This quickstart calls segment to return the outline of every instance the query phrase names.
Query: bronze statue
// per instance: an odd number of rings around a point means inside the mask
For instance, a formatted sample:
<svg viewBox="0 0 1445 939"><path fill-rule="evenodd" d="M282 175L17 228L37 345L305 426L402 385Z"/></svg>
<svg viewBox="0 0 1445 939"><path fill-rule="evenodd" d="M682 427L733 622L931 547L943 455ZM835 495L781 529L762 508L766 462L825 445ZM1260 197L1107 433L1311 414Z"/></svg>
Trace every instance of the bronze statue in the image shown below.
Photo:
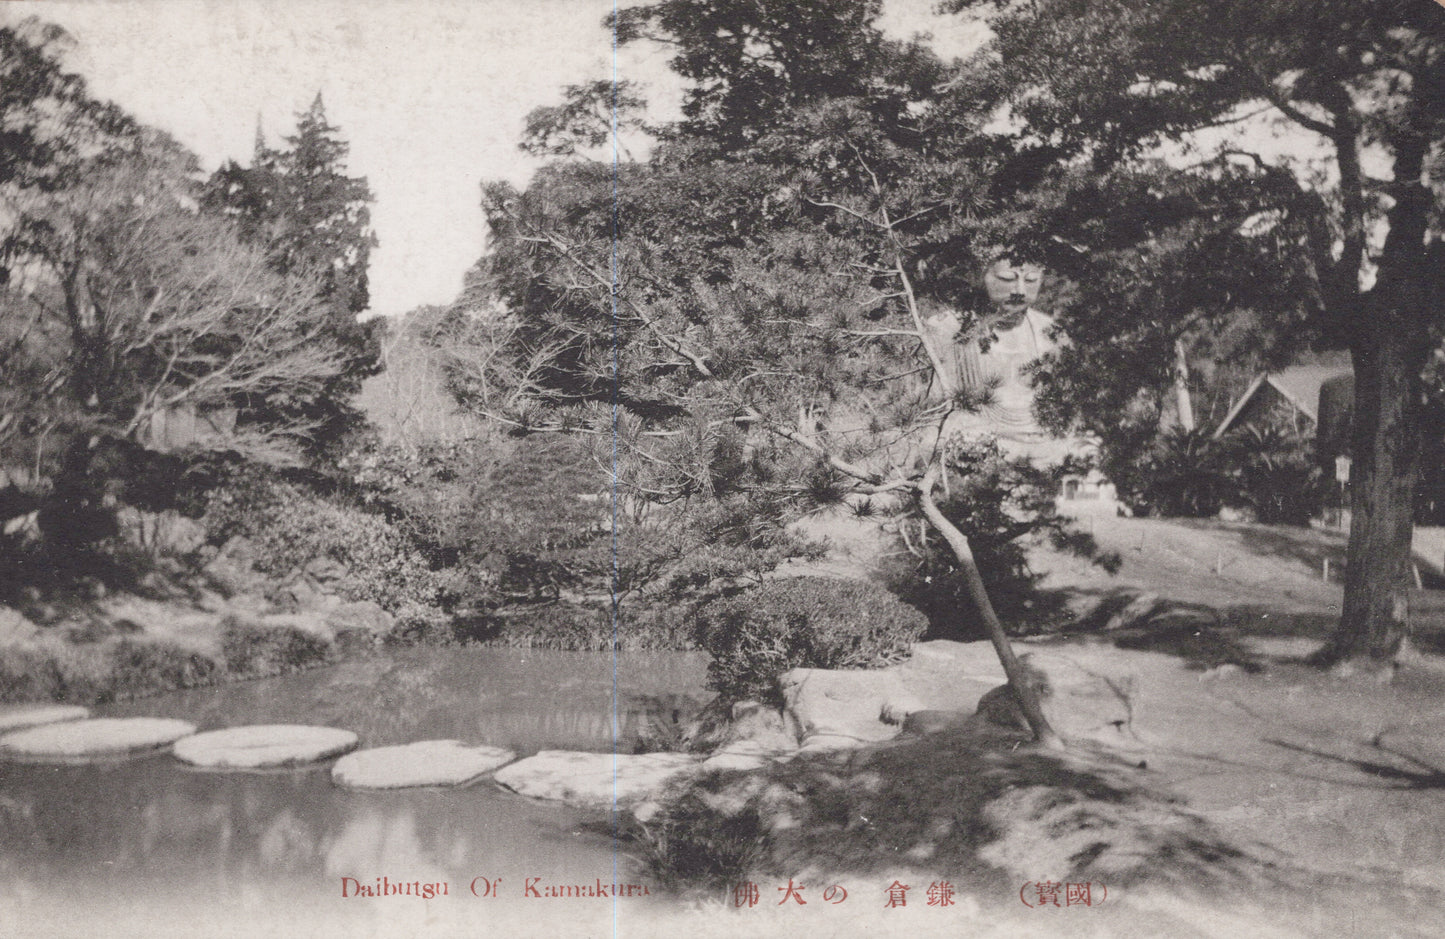
<svg viewBox="0 0 1445 939"><path fill-rule="evenodd" d="M944 432L970 438L994 438L1006 456L1031 458L1046 463L1059 462L1066 456L1088 451L1088 442L1077 439L1055 437L1039 425L1033 413L1034 391L1026 366L1058 346L1049 335L1055 321L1035 307L1044 274L1037 264L1024 263L1005 257L988 266L982 279L991 304L966 335L960 335L960 322L952 315L931 321L934 341L942 340L952 347L951 354L941 354L951 373L947 381L980 402L974 411L953 415Z"/></svg>

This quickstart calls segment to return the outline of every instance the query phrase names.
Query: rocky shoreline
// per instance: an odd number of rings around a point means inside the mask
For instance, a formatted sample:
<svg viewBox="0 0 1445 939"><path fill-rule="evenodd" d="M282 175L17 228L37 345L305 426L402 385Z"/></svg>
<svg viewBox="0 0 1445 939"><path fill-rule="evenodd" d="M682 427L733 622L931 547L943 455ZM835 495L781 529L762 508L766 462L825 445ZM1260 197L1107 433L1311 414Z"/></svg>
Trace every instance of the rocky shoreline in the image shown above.
<svg viewBox="0 0 1445 939"><path fill-rule="evenodd" d="M199 548L211 556L198 570L164 562L140 578L133 590L113 591L94 578L56 595L27 588L12 606L0 605L0 704L46 701L89 706L178 690L275 675L326 664L395 639L414 624L401 621L373 600L350 600L341 595L341 581L348 573L334 562L319 557L281 580L264 577L253 568L253 551L245 538L233 538L218 550Z"/></svg>

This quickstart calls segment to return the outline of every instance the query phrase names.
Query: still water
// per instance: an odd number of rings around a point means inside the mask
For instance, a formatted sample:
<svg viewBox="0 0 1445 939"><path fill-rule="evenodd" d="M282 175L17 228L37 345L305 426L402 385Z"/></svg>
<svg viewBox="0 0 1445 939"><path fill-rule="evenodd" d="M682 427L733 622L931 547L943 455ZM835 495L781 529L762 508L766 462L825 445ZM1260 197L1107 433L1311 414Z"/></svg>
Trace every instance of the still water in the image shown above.
<svg viewBox="0 0 1445 939"><path fill-rule="evenodd" d="M30 934L166 934L247 935L279 920L315 935L315 924L348 921L354 934L430 933L422 920L452 917L462 932L496 907L470 895L471 884L503 901L520 901L528 877L542 884L647 883L636 861L612 840L608 815L517 797L486 780L465 788L355 792L331 784L328 764L277 772L219 772L190 769L163 754L115 762L59 766L0 762L0 936L23 922ZM355 730L365 747L441 738L509 747L524 756L545 748L629 752L649 724L666 723L703 700L704 656L683 653L607 654L504 650L412 649L289 676L160 696L101 709L104 716L163 716L189 720L204 730L254 723L309 723ZM348 899L342 897L342 879L447 884L447 901Z"/></svg>

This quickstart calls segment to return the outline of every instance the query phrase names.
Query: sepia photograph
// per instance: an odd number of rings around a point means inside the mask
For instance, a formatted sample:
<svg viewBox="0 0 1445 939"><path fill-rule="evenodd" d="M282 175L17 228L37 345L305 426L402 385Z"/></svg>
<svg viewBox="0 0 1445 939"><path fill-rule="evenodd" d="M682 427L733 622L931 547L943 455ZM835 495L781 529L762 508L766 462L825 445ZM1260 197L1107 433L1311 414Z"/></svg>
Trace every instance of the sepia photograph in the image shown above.
<svg viewBox="0 0 1445 939"><path fill-rule="evenodd" d="M5 0L0 3L0 936L701 939L705 937L1441 937L1445 918L1445 0Z"/></svg>

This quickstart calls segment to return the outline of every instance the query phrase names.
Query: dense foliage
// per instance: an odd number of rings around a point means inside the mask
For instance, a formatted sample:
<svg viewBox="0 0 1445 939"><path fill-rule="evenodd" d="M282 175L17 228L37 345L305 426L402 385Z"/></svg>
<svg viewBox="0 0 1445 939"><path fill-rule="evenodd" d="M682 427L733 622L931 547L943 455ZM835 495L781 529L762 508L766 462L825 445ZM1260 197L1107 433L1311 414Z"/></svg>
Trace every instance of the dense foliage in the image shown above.
<svg viewBox="0 0 1445 939"><path fill-rule="evenodd" d="M700 609L696 627L699 645L710 653L709 686L727 701L751 699L774 703L780 699L779 678L787 670L800 667L837 669L882 667L905 659L928 625L924 616L883 588L872 583L803 577L771 581L731 597L716 600Z"/></svg>
<svg viewBox="0 0 1445 939"><path fill-rule="evenodd" d="M338 563L345 573L333 588L346 600L372 600L391 611L409 611L413 607L434 607L441 599L439 579L409 538L381 516L335 498L328 498L265 471L253 468L239 470L212 492L202 520L212 541L219 545L239 535L253 544L256 568L265 574L285 578L319 558Z"/></svg>
<svg viewBox="0 0 1445 939"><path fill-rule="evenodd" d="M1350 560L1340 626L1320 661L1356 658L1391 659L1409 629L1401 614L1409 567L1411 521L1427 390L1423 373L1441 342L1442 192L1440 153L1445 131L1445 15L1428 0L1228 0L1202 5L1186 0L1051 0L1006 6L989 0L951 0L946 6L987 16L996 37L978 60L982 85L994 89L1012 117L1017 143L1044 170L1011 221L1022 236L1077 284L1082 296L1062 317L1076 342L1053 369L1062 383L1055 403L1096 423L1130 415L1166 384L1174 341L1209 343L1238 311L1254 318L1265 354L1311 343L1350 350L1355 372Z"/></svg>
<svg viewBox="0 0 1445 939"><path fill-rule="evenodd" d="M945 462L948 472L947 483L937 505L947 518L969 538L980 574L988 585L992 600L1015 635L1058 626L1065 613L1042 605L1035 587L1038 577L1028 563L1028 547L1042 543L1092 560L1111 573L1120 565L1117 555L1100 553L1092 537L1076 528L1071 520L1059 514L1056 503L1060 474L1080 468L1067 464L1046 470L1025 460L1007 459L993 442L950 441ZM902 527L903 559L890 570L889 584L903 599L929 616L932 636L972 640L986 638L984 627L973 613L957 560L921 527L913 537Z"/></svg>
<svg viewBox="0 0 1445 939"><path fill-rule="evenodd" d="M337 306L339 272L318 263L278 263L285 241L276 227L246 228L233 213L207 199L196 156L174 140L91 96L84 81L64 66L69 40L61 30L27 20L0 28L0 118L6 145L0 172L0 459L7 470L6 511L20 514L40 504L42 533L53 545L74 553L113 533L115 504L136 490L125 469L115 473L101 465L118 446L228 450L265 463L293 462L315 441L364 368L335 322L355 320L355 290ZM318 140L308 173L345 151L320 112L297 136L293 155ZM348 250L345 278L364 284L365 254ZM286 234L296 245L321 243L307 218Z"/></svg>
<svg viewBox="0 0 1445 939"><path fill-rule="evenodd" d="M368 268L371 249L378 244L370 224L371 191L365 178L346 175L347 143L327 118L319 92L310 107L297 115L295 133L284 138L285 148L267 147L259 128L251 167L228 161L209 178L203 196L204 205L236 221L246 242L264 247L271 267L282 275L307 274L318 279L318 302L313 315L315 326L340 351L342 364L333 381L315 395L258 395L248 402L251 420L261 424L306 419L317 425L312 437L315 445L335 445L361 421L348 399L358 391L361 380L379 369L381 321L359 322L357 318L369 305Z"/></svg>

